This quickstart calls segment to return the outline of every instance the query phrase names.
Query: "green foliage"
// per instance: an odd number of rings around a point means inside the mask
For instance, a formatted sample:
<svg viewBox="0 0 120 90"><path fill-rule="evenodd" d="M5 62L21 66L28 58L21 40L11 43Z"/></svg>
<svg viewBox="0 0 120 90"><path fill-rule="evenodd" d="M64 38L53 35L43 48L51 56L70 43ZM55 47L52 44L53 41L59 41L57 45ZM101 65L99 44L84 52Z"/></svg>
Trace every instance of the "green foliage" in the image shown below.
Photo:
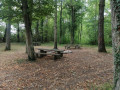
<svg viewBox="0 0 120 90"><path fill-rule="evenodd" d="M71 31L72 26L71 25L71 6L74 6L76 14L75 18L75 38L74 42L77 43L93 45L97 45L97 40L98 34L97 36L98 30L98 24L99 0L94 0L88 1L80 0L74 1L76 0L63 0L63 4L62 21L62 43L65 44L70 43L71 39L70 33ZM39 21L39 32L40 40L42 35L41 24L40 26L41 19L44 19L43 28L43 38L44 42L50 42L54 40L54 13L53 15L54 9L54 0L33 0L33 3L32 0L28 0L29 11L33 14L31 16L32 24L33 39L34 41L36 40L36 36L35 32L36 28L36 21ZM0 17L2 17L2 20L6 22L8 16L12 17L12 24L16 29L17 31L17 24L15 23L19 23L22 24L23 22L22 13L21 0L2 0L0 4ZM105 21L104 25L105 31L105 44L111 46L112 39L111 30L111 21L110 5L110 1L108 0L106 1L105 12ZM57 14L58 20L58 31L57 33L58 37L58 41L59 43L60 31L60 23L59 25L60 19L60 9L61 11L60 4L61 0L58 0L58 16ZM21 27L20 25L20 38L22 42L25 42L25 32L23 26ZM0 28L0 34L2 34L1 37L1 39L4 35L5 26L1 27ZM12 41L17 41L17 32L16 34L12 34ZM12 7L11 8L11 10L9 10L8 6ZM47 20L47 24L46 22ZM80 35L81 32L81 36ZM79 38L81 37L81 39Z"/></svg>

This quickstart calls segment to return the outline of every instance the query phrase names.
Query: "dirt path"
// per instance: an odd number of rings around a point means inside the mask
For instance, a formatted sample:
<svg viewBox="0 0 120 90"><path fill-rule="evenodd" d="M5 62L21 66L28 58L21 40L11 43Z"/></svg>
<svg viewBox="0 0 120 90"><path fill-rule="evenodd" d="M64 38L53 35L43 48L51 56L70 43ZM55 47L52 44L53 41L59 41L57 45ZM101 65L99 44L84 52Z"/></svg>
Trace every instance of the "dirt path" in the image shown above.
<svg viewBox="0 0 120 90"><path fill-rule="evenodd" d="M97 85L99 85L107 82L111 82L113 78L113 65L112 54L100 53L98 53L96 49L91 48L83 48L79 50L73 50L72 49L73 53L64 55L65 56L57 61L53 61L53 57L46 57L41 59L37 59L37 61L35 62L30 62L23 60L27 58L27 56L24 52L24 48L19 50L10 52L4 52L0 53L0 62L1 60L0 67L0 90L19 90L17 89L24 90L22 89L27 90L76 90L76 89L80 90L80 89L84 90L88 90L92 84Z"/></svg>

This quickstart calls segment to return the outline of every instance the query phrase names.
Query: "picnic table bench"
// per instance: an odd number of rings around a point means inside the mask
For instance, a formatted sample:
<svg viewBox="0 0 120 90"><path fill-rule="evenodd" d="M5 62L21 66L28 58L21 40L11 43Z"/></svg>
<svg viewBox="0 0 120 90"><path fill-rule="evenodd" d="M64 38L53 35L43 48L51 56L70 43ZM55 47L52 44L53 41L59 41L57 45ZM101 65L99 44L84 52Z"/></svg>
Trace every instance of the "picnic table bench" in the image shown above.
<svg viewBox="0 0 120 90"><path fill-rule="evenodd" d="M78 45L71 44L70 45L66 45L65 48L65 49L76 48L74 49L79 49L80 47L80 45L76 44Z"/></svg>
<svg viewBox="0 0 120 90"><path fill-rule="evenodd" d="M39 49L37 50L40 52L36 53L36 56L41 58L45 56L50 55L54 56L54 60L58 59L64 56L63 55L64 50L54 49Z"/></svg>
<svg viewBox="0 0 120 90"><path fill-rule="evenodd" d="M40 46L42 44L39 42L33 42L33 45L36 46Z"/></svg>

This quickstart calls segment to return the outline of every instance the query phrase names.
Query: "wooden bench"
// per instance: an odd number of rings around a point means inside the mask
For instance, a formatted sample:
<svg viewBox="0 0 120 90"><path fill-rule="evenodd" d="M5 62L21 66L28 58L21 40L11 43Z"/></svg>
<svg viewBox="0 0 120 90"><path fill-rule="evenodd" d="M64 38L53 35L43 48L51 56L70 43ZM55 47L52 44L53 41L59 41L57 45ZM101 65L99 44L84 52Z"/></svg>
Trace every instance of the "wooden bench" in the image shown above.
<svg viewBox="0 0 120 90"><path fill-rule="evenodd" d="M80 48L80 45L67 45L66 44L65 49L69 49L73 48L78 49Z"/></svg>
<svg viewBox="0 0 120 90"><path fill-rule="evenodd" d="M43 57L49 55L54 56L54 60L62 58L61 57L61 55L60 54L52 53L38 53L40 52L36 53L36 57L42 58Z"/></svg>
<svg viewBox="0 0 120 90"><path fill-rule="evenodd" d="M33 42L33 45L36 46L40 46L42 44L39 42Z"/></svg>

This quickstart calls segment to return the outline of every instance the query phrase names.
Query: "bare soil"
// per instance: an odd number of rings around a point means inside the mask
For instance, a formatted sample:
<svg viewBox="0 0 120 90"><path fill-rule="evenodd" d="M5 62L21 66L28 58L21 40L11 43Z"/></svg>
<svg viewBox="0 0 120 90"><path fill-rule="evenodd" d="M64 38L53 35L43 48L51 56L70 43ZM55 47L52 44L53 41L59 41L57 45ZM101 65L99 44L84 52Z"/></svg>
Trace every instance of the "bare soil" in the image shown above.
<svg viewBox="0 0 120 90"><path fill-rule="evenodd" d="M96 48L92 48L82 47L82 49L74 49L70 50L74 53L66 54L65 54L63 58L59 59L56 61L54 61L52 56L47 56L43 58L39 59L39 58L34 62L27 61L27 56L25 52L25 46L23 45L17 45L19 46L13 45L13 46L15 48L10 51L4 51L4 49L0 49L0 90L88 90L94 85L100 85L106 83L112 83L113 77L113 61L112 54L110 53L98 53ZM38 47L34 47L37 52L37 48L52 48L51 46L47 46L41 47L42 46ZM4 44L3 43L1 47L4 48ZM61 47L59 48L63 49L65 48Z"/></svg>

